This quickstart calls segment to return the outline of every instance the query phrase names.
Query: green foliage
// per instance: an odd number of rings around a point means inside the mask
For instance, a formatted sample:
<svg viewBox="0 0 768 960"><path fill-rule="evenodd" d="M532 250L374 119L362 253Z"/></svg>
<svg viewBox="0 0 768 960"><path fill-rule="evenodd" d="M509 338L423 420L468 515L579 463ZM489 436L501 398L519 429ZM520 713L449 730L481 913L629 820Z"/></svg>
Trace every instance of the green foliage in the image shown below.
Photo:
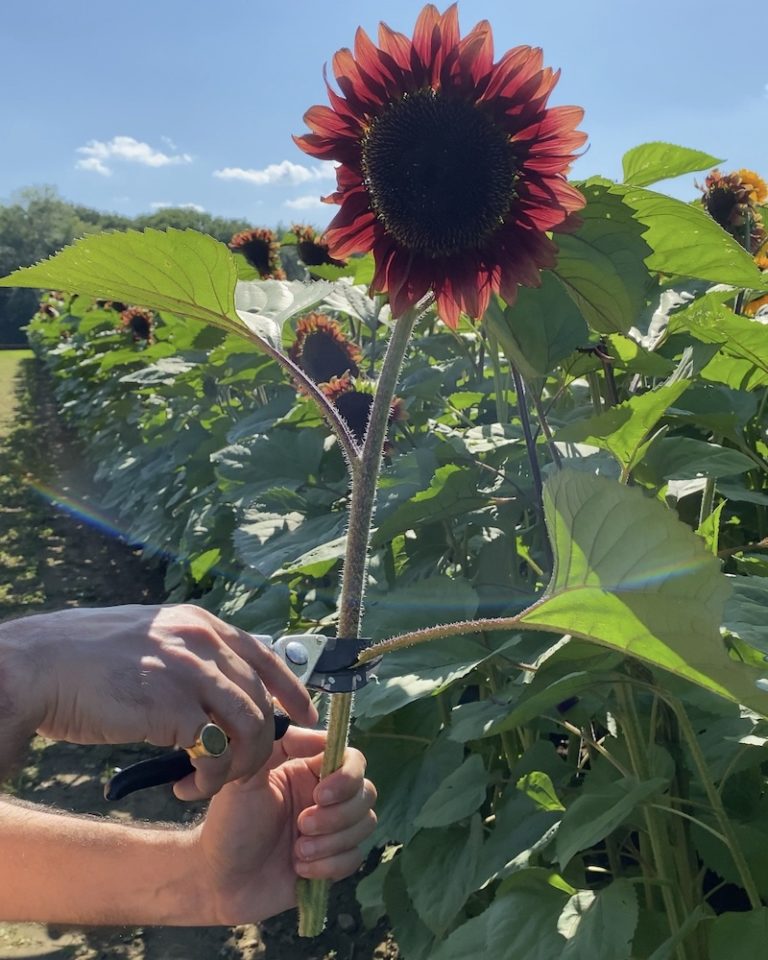
<svg viewBox="0 0 768 960"><path fill-rule="evenodd" d="M642 188L658 181L677 177L687 173L698 172L718 165L722 160L703 152L663 142L653 142L640 145L626 152L623 158L624 181Z"/></svg>
<svg viewBox="0 0 768 960"><path fill-rule="evenodd" d="M363 631L376 640L459 621L469 628L387 653L374 681L356 695L354 741L365 752L381 798L375 844L384 850L381 863L359 888L366 923L387 915L405 959L717 960L743 941L754 955L762 949L768 877L768 812L763 759L768 709L766 590L768 368L763 323L740 315L736 287L767 288L749 256L700 209L644 189L650 182L706 166L713 158L670 145L646 144L625 157L626 184L589 180L581 227L557 238L560 262L539 288L522 290L514 307L496 300L483 325L447 332L430 312L418 325L397 390L404 419L392 424L380 479ZM62 410L82 435L104 486L103 508L146 553L165 556L170 599L191 598L252 632L334 631L349 493L344 457L309 399L285 382L275 357L291 345L293 318L315 307L334 316L362 353L361 369L375 382L390 322L388 308L349 281L365 279L370 260L354 264L340 282L240 282L228 250L211 238L173 229L87 238L57 257L5 280L77 291L51 300L30 325L30 339L53 373ZM133 342L114 310L89 298L135 302L156 309L153 343ZM510 367L522 374L533 409L522 408ZM544 474L543 498L532 459Z"/></svg>

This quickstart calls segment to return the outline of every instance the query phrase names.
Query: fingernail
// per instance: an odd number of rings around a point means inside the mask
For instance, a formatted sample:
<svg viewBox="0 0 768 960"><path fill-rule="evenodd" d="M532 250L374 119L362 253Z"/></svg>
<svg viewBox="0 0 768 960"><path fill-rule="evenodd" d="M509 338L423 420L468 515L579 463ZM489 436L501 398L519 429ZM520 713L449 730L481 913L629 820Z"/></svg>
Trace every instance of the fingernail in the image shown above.
<svg viewBox="0 0 768 960"><path fill-rule="evenodd" d="M302 819L301 827L302 831L311 832L315 831L316 825L316 821L314 817L310 815L308 815Z"/></svg>
<svg viewBox="0 0 768 960"><path fill-rule="evenodd" d="M318 792L318 802L328 804L332 803L335 799L335 795L334 791L330 788L324 787L326 788L320 788Z"/></svg>
<svg viewBox="0 0 768 960"><path fill-rule="evenodd" d="M317 845L315 841L304 838L303 837L299 842L299 848L302 857L307 858L313 857L317 849Z"/></svg>

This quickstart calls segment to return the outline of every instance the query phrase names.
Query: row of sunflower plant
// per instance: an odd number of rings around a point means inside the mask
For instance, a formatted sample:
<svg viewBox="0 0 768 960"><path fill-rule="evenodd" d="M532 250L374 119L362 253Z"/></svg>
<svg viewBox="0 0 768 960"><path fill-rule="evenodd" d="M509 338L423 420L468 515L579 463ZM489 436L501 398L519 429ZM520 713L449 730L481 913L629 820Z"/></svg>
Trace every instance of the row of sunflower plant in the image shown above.
<svg viewBox="0 0 768 960"><path fill-rule="evenodd" d="M387 915L406 960L534 957L603 960L737 960L761 951L768 922L768 820L763 753L768 709L766 416L768 345L763 321L766 184L752 171L711 172L690 204L648 188L668 178L711 169L719 158L668 143L646 143L625 154L622 184L597 177L569 184L565 172L582 142L579 108L547 106L556 78L537 50L519 46L494 62L490 27L483 21L461 39L456 10L427 6L411 39L382 25L376 46L363 32L332 61L340 91L305 115L312 132L296 140L311 155L337 162L339 212L324 235L330 263L311 268L320 280L242 280L246 240L226 246L190 231L95 236L2 282L69 291L34 319L29 335L55 373L62 407L79 427L130 537L171 559L170 596L190 596L259 633L307 629L370 637L385 660L358 697L332 696L327 770L337 762L350 714L380 791L377 867L357 888L367 922ZM137 343L98 298L155 311ZM325 890L300 889L301 932L312 934L322 926Z"/></svg>

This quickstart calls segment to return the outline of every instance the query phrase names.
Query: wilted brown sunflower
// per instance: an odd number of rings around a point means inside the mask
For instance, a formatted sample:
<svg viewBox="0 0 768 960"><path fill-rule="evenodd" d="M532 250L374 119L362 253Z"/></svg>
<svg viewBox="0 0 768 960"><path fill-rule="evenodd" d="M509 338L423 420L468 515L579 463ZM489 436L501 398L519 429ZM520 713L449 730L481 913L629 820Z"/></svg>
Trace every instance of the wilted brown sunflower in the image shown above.
<svg viewBox="0 0 768 960"><path fill-rule="evenodd" d="M324 265L345 266L346 261L337 259L330 256L327 244L311 226L293 225L292 231L296 237L299 257L306 266L319 266Z"/></svg>
<svg viewBox="0 0 768 960"><path fill-rule="evenodd" d="M296 328L296 339L289 351L289 355L315 383L322 384L349 374L355 378L359 373L359 364L362 358L358 347L345 337L337 321L323 314L311 312L299 321Z"/></svg>
<svg viewBox="0 0 768 960"><path fill-rule="evenodd" d="M153 336L154 314L150 311L144 308L138 307L131 307L123 310L120 314L120 322L121 328L130 331L134 343L143 341L150 345L153 341Z"/></svg>
<svg viewBox="0 0 768 960"><path fill-rule="evenodd" d="M229 248L234 252L241 253L247 261L259 274L262 279L271 279L284 280L286 276L280 265L279 252L279 244L271 230L265 229L250 229L234 234L229 243Z"/></svg>
<svg viewBox="0 0 768 960"><path fill-rule="evenodd" d="M519 285L538 286L541 268L554 266L556 249L548 234L584 205L583 197L564 177L586 135L575 129L584 114L579 107L546 107L559 74L543 66L542 50L520 45L495 62L491 26L484 20L461 39L455 3L442 15L429 3L419 15L412 40L381 23L376 46L361 28L357 31L354 52L343 48L333 57L333 70L342 95L327 86L331 106L313 106L303 118L313 132L294 139L311 156L337 162L337 191L325 200L342 206L324 234L334 258L373 250L376 267L372 289L388 292L395 317L433 290L442 319L455 328L461 310L475 318L482 316L494 291L512 303Z"/></svg>

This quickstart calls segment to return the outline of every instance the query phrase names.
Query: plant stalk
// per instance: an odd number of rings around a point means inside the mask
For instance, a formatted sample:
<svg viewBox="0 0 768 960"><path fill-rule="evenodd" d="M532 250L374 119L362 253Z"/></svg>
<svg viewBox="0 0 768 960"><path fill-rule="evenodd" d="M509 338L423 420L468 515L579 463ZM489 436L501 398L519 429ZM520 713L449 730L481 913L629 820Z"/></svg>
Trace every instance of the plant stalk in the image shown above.
<svg viewBox="0 0 768 960"><path fill-rule="evenodd" d="M357 470L351 471L352 484L346 549L339 606L338 637L359 637L366 580L369 541L378 479L392 400L414 324L424 310L424 306L412 308L396 321L387 349L378 381L364 443ZM331 695L327 740L321 772L321 779L340 767L348 740L353 694ZM299 911L299 935L305 937L318 936L324 928L330 886L328 881L299 879L297 886L297 895Z"/></svg>

